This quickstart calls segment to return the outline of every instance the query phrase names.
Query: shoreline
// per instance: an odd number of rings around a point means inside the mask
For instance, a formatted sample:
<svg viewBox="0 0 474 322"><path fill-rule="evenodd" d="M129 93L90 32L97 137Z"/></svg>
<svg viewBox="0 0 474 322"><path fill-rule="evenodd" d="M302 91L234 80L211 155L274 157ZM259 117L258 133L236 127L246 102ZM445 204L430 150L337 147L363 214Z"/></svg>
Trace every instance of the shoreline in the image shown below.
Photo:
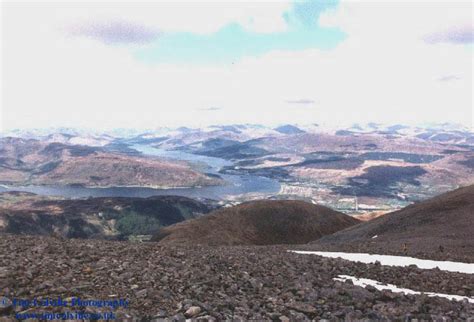
<svg viewBox="0 0 474 322"><path fill-rule="evenodd" d="M178 186L174 187L170 186L146 185L117 185L99 186L77 185L56 185L38 184L16 185L12 185L0 184L0 188L8 189L15 192L14 188L42 187L47 188L55 188L59 189L68 188L73 188L96 189L103 189L126 188L138 188L145 189L162 190L185 189L194 189L199 188L214 187L225 186L225 184L219 185L212 185L204 186L200 185L196 186Z"/></svg>

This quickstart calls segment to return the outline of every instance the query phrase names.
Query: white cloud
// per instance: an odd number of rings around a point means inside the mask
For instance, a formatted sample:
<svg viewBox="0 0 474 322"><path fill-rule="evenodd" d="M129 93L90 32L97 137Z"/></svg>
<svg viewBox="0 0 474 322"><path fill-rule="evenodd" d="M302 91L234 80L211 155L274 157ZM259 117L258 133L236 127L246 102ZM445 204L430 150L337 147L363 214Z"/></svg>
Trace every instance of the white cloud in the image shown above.
<svg viewBox="0 0 474 322"><path fill-rule="evenodd" d="M28 3L8 3L7 6L16 7L23 7L23 10L36 10L41 11L41 15L48 24L67 29L71 25L75 26L83 24L87 25L119 20L129 23L167 32L188 32L200 34L206 34L215 32L226 25L232 23L238 23L248 30L258 32L273 32L286 30L287 26L282 14L291 8L291 0L247 2L241 1L197 1L175 2L158 1L154 2L115 2L109 5L101 2L93 3L85 1L77 3L45 3L35 6Z"/></svg>
<svg viewBox="0 0 474 322"><path fill-rule="evenodd" d="M161 34L160 30L147 27L140 24L133 24L127 21L119 20L111 20L109 21L105 21L76 25L72 25L67 28L67 31L70 36L82 37L86 37L100 41L104 43L113 45L116 44L146 44L152 42L158 38Z"/></svg>
<svg viewBox="0 0 474 322"><path fill-rule="evenodd" d="M468 1L455 3L447 1L394 2L388 1L366 2L356 1L342 1L337 11L327 12L321 16L320 23L326 26L336 26L342 29L349 37L336 51L334 58L343 74L342 85L348 98L353 97L352 104L359 109L368 106L372 108L370 112L374 117L397 119L397 109L400 121L410 118L414 121L421 121L428 119L439 121L457 121L468 125L472 120L472 48L455 44L441 44L433 45L425 42L424 38L432 33L472 24L472 3ZM457 75L459 82L443 83L437 82L441 77L452 74Z"/></svg>
<svg viewBox="0 0 474 322"><path fill-rule="evenodd" d="M319 19L321 25L327 26L340 27L352 38L363 39L369 38L373 41L389 42L394 41L400 41L408 39L417 40L426 35L440 30L444 30L459 26L472 25L472 3L468 1L440 1L434 0L400 1L385 0L371 1L342 0L336 10L325 11Z"/></svg>
<svg viewBox="0 0 474 322"><path fill-rule="evenodd" d="M421 37L467 18L466 4L454 6L450 3L428 4L391 3L383 6L372 2L343 2L337 12L320 17L325 25L338 26L348 34L348 39L333 50L308 50L296 52L275 51L259 57L247 57L232 65L147 65L134 60L127 48L110 46L88 38L66 37L58 26L85 18L87 6L58 9L57 5L33 7L10 6L6 9L4 41L4 120L7 127L87 126L102 128L172 126L246 122L287 123L337 122L346 123L370 121L396 122L452 121L469 124L472 110L472 49L453 44L427 44ZM162 30L192 30L203 33L212 32L230 20L239 20L250 28L268 31L281 8L267 16L264 3L255 4L255 10L246 11L245 5L235 11L211 2L206 9L168 4L169 8L159 13L144 8L134 9L127 3L90 12L89 17L120 18ZM293 98L311 98L319 103L312 108L298 109L289 107L287 101ZM439 82L445 75L456 75L456 82ZM220 107L210 113L201 111L210 107ZM286 27L274 24L276 29Z"/></svg>

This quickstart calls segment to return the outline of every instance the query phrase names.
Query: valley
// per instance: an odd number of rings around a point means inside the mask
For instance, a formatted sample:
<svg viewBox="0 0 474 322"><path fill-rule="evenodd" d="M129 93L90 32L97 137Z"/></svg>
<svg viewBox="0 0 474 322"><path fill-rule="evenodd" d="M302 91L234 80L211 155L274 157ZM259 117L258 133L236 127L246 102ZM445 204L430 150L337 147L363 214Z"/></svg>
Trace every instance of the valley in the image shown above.
<svg viewBox="0 0 474 322"><path fill-rule="evenodd" d="M18 137L2 138L3 154L0 166L0 182L4 184L3 191L19 190L48 195L62 195L69 198L90 196L94 197L172 195L220 200L226 202L241 202L260 199L299 199L317 203L354 215L369 215L375 212L384 213L459 187L474 183L474 170L471 164L474 157L473 134L468 131L453 130L451 126L443 125L428 128L400 126L356 125L346 129L325 128L317 125L303 126L288 125L272 129L261 125L228 125L196 129L186 128L153 130L136 135L105 134L57 133L40 136L25 132Z"/></svg>

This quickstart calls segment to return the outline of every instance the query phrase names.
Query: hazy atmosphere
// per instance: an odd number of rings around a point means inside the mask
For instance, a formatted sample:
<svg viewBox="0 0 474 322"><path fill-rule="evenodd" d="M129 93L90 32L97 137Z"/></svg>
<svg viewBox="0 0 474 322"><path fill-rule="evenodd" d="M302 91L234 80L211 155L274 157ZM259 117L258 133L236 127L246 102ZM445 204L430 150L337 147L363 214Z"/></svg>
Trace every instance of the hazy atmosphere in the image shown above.
<svg viewBox="0 0 474 322"><path fill-rule="evenodd" d="M318 122L336 124L363 122L401 123L448 122L472 125L472 63L473 47L472 6L470 2L430 1L309 1L295 1L125 2L27 2L8 1L3 4L3 71L2 128L80 127L107 129L120 127L149 128L164 126L201 126L213 124L260 123L270 124Z"/></svg>

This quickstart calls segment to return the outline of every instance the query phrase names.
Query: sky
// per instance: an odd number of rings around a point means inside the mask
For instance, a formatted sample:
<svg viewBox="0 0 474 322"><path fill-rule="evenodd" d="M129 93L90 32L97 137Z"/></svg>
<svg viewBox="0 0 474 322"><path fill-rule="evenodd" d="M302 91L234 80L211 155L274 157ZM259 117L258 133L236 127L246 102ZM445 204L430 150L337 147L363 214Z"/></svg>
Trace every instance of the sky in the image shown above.
<svg viewBox="0 0 474 322"><path fill-rule="evenodd" d="M106 0L102 2L85 1L73 2L58 1L40 2L7 1L2 3L2 90L0 118L3 130L52 127L85 127L98 129L203 126L214 124L256 123L272 125L291 123L326 123L334 125L374 122L415 124L433 122L439 123L450 122L473 126L472 80L473 74L473 26L471 1L429 1L284 0L276 1L148 1L134 2Z"/></svg>

